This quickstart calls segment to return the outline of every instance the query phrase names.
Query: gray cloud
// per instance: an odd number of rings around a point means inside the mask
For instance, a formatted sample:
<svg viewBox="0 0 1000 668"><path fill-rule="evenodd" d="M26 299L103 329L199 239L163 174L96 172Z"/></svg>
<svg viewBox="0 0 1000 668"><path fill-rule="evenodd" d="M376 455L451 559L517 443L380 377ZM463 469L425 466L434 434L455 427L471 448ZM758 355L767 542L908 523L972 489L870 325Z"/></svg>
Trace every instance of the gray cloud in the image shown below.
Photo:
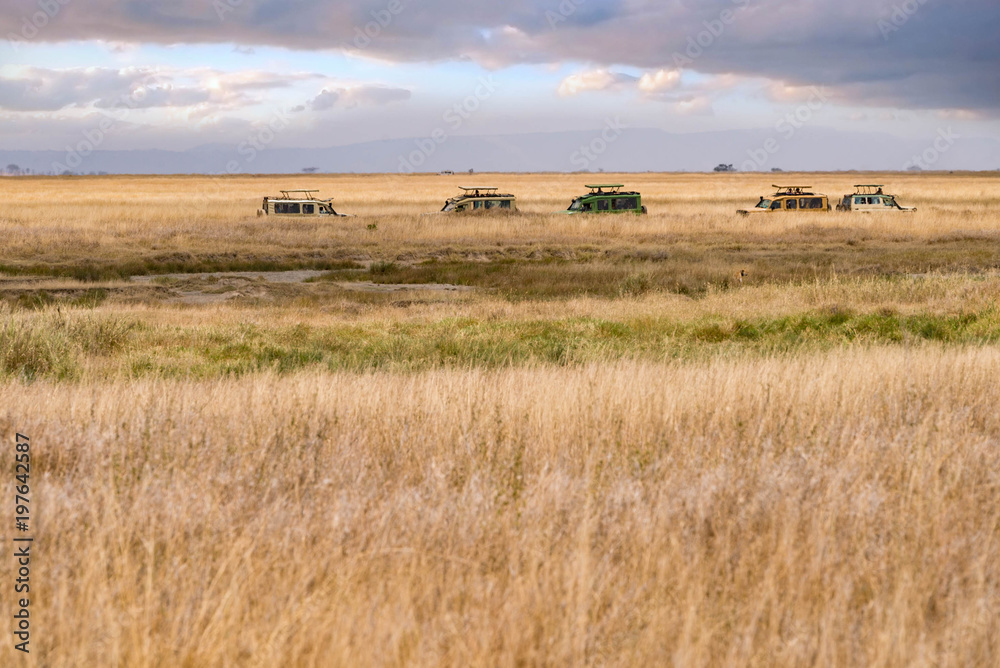
<svg viewBox="0 0 1000 668"><path fill-rule="evenodd" d="M289 87L296 82L324 78L314 74L289 74L281 76L259 72L225 73L207 69L191 70L156 70L144 68L83 68L61 69L29 68L20 75L0 78L0 109L21 112L37 111L52 112L71 107L83 108L92 106L101 109L121 107L140 109L210 105L216 109L230 109L255 103L252 93Z"/></svg>
<svg viewBox="0 0 1000 668"><path fill-rule="evenodd" d="M343 102L346 107L351 107L373 105L385 105L409 100L411 96L410 90L381 86L359 86L346 90L343 94Z"/></svg>
<svg viewBox="0 0 1000 668"><path fill-rule="evenodd" d="M380 106L408 100L411 96L410 90L382 86L368 85L347 88L333 89L324 89L306 105L301 105L292 109L293 112L300 112L309 109L316 112L323 112L338 108L352 108L360 106Z"/></svg>
<svg viewBox="0 0 1000 668"><path fill-rule="evenodd" d="M518 63L584 62L596 68L628 65L647 69L676 68L678 56L688 68L708 73L731 73L827 87L844 103L922 108L958 108L995 112L1000 109L1000 9L996 0L965 0L947 3L940 0L679 0L653 3L646 0L436 0L400 0L401 12L389 12L390 0L241 0L91 0L67 4L38 34L34 40L98 39L163 43L222 43L352 51L397 61L475 60L493 68ZM25 18L39 10L35 0L0 0L0 34L20 33Z"/></svg>
<svg viewBox="0 0 1000 668"><path fill-rule="evenodd" d="M0 78L0 109L16 111L56 111L69 107L83 107L91 105L106 108L114 106L125 100L132 100L135 106L171 106L176 100L175 95L189 98L196 91L162 88L164 81L152 72L138 69L126 69L120 70L101 68L58 70L31 68L18 78Z"/></svg>
<svg viewBox="0 0 1000 668"><path fill-rule="evenodd" d="M309 106L314 111L325 111L333 108L340 98L340 94L338 92L334 91L323 90L318 96L310 101Z"/></svg>

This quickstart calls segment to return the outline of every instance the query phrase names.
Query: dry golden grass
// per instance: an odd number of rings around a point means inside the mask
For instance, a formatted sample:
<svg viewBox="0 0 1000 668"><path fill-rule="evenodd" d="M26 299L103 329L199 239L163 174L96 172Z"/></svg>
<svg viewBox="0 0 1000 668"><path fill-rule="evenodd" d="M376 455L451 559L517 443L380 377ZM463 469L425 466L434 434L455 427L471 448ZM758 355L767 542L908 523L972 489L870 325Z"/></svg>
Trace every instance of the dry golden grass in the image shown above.
<svg viewBox="0 0 1000 668"><path fill-rule="evenodd" d="M0 215L0 261L10 266L47 265L138 260L197 264L199 259L234 260L247 257L305 262L342 257L423 257L430 253L502 251L506 248L615 248L674 243L818 243L978 238L996 239L1000 175L988 173L951 175L874 174L688 175L665 174L539 175L480 174L456 177L380 175L252 177L96 177L1 179L0 191L6 205ZM810 214L740 218L735 209L753 206L775 180L811 183L834 198L851 191L855 181L883 181L905 203L921 209L913 216L872 216ZM642 191L652 215L644 217L566 217L545 214L564 209L587 181L619 181ZM338 209L360 217L324 222L256 218L262 197L293 186L321 189L321 196L336 196ZM523 217L419 216L440 209L442 202L469 181L494 184L519 195Z"/></svg>
<svg viewBox="0 0 1000 668"><path fill-rule="evenodd" d="M921 348L842 351L796 358L681 364L620 364L501 371L444 371L415 374L264 376L245 381L4 384L0 434L9 442L15 429L33 436L35 501L39 517L33 615L38 665L106 666L553 665L959 666L995 664L1000 636L1000 412L998 350ZM0 560L0 580L11 581L11 559ZM14 662L9 641L0 648L0 662Z"/></svg>
<svg viewBox="0 0 1000 668"><path fill-rule="evenodd" d="M588 175L373 176L239 177L217 182L195 177L0 179L0 268L0 390L0 439L12 445L15 431L31 435L35 552L32 574L32 651L39 666L526 666L530 665L905 666L995 665L1000 655L1000 310L998 175L779 175L837 196L859 181L882 182L920 212L912 216L801 215L743 219L734 214L767 192L772 176ZM140 271L337 266L339 260L392 260L311 284L270 284L260 279L169 279L142 285L107 279ZM650 217L590 218L550 215L594 179L642 189ZM318 222L257 219L259 199L283 187L317 187L359 218ZM460 185L498 185L520 195L523 217L427 217ZM367 293L349 290L348 280L428 282L452 275L476 290ZM12 586L13 558L0 559L0 586ZM0 470L14 474L11 445L0 449ZM17 661L8 641L0 645L0 666ZM11 545L9 513L0 539Z"/></svg>

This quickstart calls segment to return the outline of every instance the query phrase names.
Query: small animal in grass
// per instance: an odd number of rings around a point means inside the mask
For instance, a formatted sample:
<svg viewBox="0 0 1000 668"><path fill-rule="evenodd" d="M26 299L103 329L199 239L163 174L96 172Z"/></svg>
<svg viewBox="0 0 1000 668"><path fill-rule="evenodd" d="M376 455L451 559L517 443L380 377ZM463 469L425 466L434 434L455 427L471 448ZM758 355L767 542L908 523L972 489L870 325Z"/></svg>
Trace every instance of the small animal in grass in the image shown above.
<svg viewBox="0 0 1000 668"><path fill-rule="evenodd" d="M744 279L748 277L749 276L748 272L744 269L741 269L737 277L740 285L743 285L744 281Z"/></svg>

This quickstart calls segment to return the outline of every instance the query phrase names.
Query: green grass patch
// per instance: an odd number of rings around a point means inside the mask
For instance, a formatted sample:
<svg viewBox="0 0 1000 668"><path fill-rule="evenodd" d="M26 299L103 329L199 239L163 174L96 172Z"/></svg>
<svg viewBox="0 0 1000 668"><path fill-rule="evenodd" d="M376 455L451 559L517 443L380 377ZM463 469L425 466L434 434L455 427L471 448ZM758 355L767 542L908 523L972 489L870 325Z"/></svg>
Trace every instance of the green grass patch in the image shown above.
<svg viewBox="0 0 1000 668"><path fill-rule="evenodd" d="M0 368L5 375L64 379L76 377L80 369L104 369L107 375L126 373L134 376L199 377L203 378L236 376L266 371L280 373L314 370L365 372L375 370L413 371L437 368L497 368L538 364L564 365L623 359L701 359L715 356L792 354L849 345L886 345L927 342L955 345L983 345L1000 343L1000 317L995 309L980 312L948 315L816 311L778 317L751 319L711 318L685 322L665 317L619 321L590 318L520 321L450 319L426 323L369 324L354 326L269 328L261 326L209 327L155 327L111 317L66 319L40 314L7 322L0 331Z"/></svg>

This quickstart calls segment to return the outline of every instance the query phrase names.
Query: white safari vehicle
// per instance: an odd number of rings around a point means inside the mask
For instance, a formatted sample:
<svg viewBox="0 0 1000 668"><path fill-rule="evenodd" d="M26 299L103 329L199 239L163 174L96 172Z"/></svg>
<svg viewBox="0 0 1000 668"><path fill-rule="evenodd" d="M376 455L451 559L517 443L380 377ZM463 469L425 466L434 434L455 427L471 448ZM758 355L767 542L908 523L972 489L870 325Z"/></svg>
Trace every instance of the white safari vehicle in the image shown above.
<svg viewBox="0 0 1000 668"><path fill-rule="evenodd" d="M318 200L314 195L319 190L281 190L281 197L264 197L262 209L258 211L258 215L304 217L329 216L338 217L347 217L346 214L340 214L333 208L332 199Z"/></svg>
<svg viewBox="0 0 1000 668"><path fill-rule="evenodd" d="M886 194L883 185L856 185L856 193L844 196L841 202L837 207L838 211L867 213L876 212L915 212L916 208L907 208L899 205L894 195Z"/></svg>

